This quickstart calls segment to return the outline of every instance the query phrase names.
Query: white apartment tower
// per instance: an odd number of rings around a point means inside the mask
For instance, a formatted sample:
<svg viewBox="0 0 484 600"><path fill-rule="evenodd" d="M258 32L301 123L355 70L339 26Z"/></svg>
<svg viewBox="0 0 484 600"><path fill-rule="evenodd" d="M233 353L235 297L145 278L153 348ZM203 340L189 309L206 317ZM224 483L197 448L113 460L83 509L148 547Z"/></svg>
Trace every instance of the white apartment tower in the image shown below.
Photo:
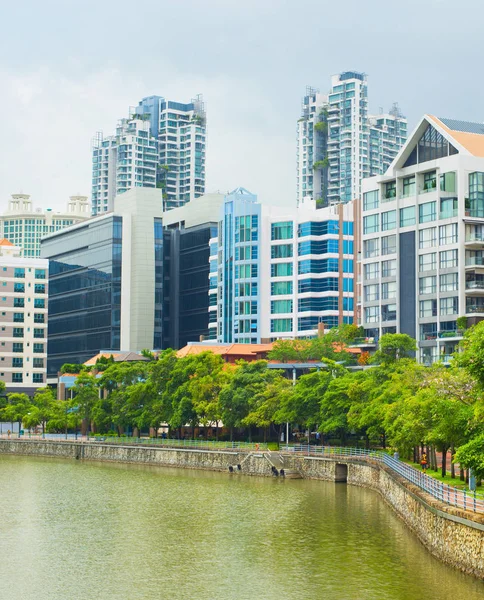
<svg viewBox="0 0 484 600"><path fill-rule="evenodd" d="M21 248L14 245L6 239L0 239L0 326L0 379L5 382L7 392L24 392L32 394L38 387L46 386L48 274L48 260L37 258L26 258L21 256Z"/></svg>
<svg viewBox="0 0 484 600"><path fill-rule="evenodd" d="M13 244L21 248L22 256L32 258L40 256L40 239L44 236L88 219L90 215L90 208L87 196L71 196L67 204L66 211L58 213L48 209L43 210L34 208L29 194L13 194L8 203L8 208L0 217L0 235Z"/></svg>
<svg viewBox="0 0 484 600"><path fill-rule="evenodd" d="M362 231L362 291L360 321L369 336L376 337L385 333L405 333L417 339L419 360L427 365L440 359L447 363L462 336L462 326L474 324L484 318L484 124L467 122L425 115L384 175L373 177L363 182Z"/></svg>
<svg viewBox="0 0 484 600"><path fill-rule="evenodd" d="M132 109L130 117L119 120L116 130L116 134L105 138L101 132L97 133L92 145L92 159L93 163L92 178L92 214L96 215L113 210L113 204L115 195L121 194L134 187L142 187L155 188L157 183L158 153L158 142L151 134L149 119L143 115L138 114Z"/></svg>

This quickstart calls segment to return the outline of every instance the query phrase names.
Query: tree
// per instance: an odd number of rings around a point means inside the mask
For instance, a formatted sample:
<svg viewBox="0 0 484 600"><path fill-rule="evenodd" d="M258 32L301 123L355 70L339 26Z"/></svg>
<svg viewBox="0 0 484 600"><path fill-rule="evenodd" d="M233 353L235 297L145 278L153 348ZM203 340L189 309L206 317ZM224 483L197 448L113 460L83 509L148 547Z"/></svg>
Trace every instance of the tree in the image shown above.
<svg viewBox="0 0 484 600"><path fill-rule="evenodd" d="M480 433L458 449L454 457L454 462L460 464L461 467L472 470L477 479L484 479L484 433Z"/></svg>
<svg viewBox="0 0 484 600"><path fill-rule="evenodd" d="M484 388L484 321L482 321L465 331L464 336L459 346L461 351L456 355L455 359L458 365L465 369L477 382L481 388Z"/></svg>
<svg viewBox="0 0 484 600"><path fill-rule="evenodd" d="M267 430L275 420L275 416L281 403L290 396L292 389L292 384L289 380L282 376L282 371L276 371L272 370L268 375L270 375L270 379L264 388L256 392L249 402L249 412L243 420L243 424L250 426L255 426L264 429L264 442L267 438Z"/></svg>
<svg viewBox="0 0 484 600"><path fill-rule="evenodd" d="M2 417L5 421L13 423L17 421L20 430L22 426L22 422L24 418L30 410L32 406L28 395L24 393L9 393L7 396L7 403L2 412Z"/></svg>
<svg viewBox="0 0 484 600"><path fill-rule="evenodd" d="M42 423L42 432L44 436L45 434L46 425L51 415L53 404L55 401L54 391L48 387L44 388L38 388L35 393L33 400L35 411L38 415L39 423Z"/></svg>
<svg viewBox="0 0 484 600"><path fill-rule="evenodd" d="M92 374L85 372L81 372L78 376L73 387L74 396L71 408L76 409L83 420L85 433L89 434L89 425L93 407L99 396L99 390L97 380Z"/></svg>
<svg viewBox="0 0 484 600"><path fill-rule="evenodd" d="M417 349L415 340L406 334L383 334L379 341L379 350L375 353L373 362L386 364L393 363L402 358L411 358L413 354Z"/></svg>

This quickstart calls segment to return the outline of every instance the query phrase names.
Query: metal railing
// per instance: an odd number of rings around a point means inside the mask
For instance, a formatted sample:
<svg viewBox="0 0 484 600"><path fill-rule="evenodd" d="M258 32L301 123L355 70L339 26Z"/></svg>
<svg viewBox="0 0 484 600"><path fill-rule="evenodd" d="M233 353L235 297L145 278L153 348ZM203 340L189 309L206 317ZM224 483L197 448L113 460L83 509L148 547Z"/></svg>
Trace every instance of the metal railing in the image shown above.
<svg viewBox="0 0 484 600"><path fill-rule="evenodd" d="M436 499L448 505L478 513L484 513L484 498L482 494L460 489L441 482L419 470L382 451L354 448L298 445L285 447L287 451L310 456L337 457L355 457L367 460L372 459L384 464L393 471Z"/></svg>

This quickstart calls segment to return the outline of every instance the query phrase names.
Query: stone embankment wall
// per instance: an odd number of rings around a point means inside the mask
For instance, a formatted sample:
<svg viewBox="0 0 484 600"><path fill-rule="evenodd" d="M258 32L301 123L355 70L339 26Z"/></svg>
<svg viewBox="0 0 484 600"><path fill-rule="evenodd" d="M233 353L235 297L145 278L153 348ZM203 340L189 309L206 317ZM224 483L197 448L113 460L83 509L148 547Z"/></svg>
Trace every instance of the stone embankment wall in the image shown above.
<svg viewBox="0 0 484 600"><path fill-rule="evenodd" d="M484 516L445 505L394 473L381 463L348 457L339 459L332 457L295 456L286 454L284 458L284 469L299 472L303 478L308 478L335 481L344 474L348 484L372 488L379 492L383 498L405 522L432 554L444 562L484 580ZM94 443L15 440L0 440L0 454L17 454L75 459L149 464L159 466L226 471L231 467L240 474L250 475L271 476L273 464L280 468L278 454L255 452L250 454L234 451L215 451L178 448L162 448Z"/></svg>

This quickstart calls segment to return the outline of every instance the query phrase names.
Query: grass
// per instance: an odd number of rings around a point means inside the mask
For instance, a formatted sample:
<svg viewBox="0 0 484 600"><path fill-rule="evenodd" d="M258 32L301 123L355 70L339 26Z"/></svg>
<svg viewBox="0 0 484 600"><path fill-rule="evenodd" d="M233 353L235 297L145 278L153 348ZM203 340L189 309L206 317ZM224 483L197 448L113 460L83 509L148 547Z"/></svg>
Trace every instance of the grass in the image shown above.
<svg viewBox="0 0 484 600"><path fill-rule="evenodd" d="M447 485L454 487L458 489L469 491L469 488L465 481L460 480L460 478L456 477L452 478L450 475L450 469L446 476L442 478L441 470L435 471L427 469L426 474L435 479ZM421 471L421 467L410 460L401 459L401 461L415 468L416 470ZM478 494L484 497L484 491L482 486L477 486L477 490ZM458 472L458 469L455 470Z"/></svg>

